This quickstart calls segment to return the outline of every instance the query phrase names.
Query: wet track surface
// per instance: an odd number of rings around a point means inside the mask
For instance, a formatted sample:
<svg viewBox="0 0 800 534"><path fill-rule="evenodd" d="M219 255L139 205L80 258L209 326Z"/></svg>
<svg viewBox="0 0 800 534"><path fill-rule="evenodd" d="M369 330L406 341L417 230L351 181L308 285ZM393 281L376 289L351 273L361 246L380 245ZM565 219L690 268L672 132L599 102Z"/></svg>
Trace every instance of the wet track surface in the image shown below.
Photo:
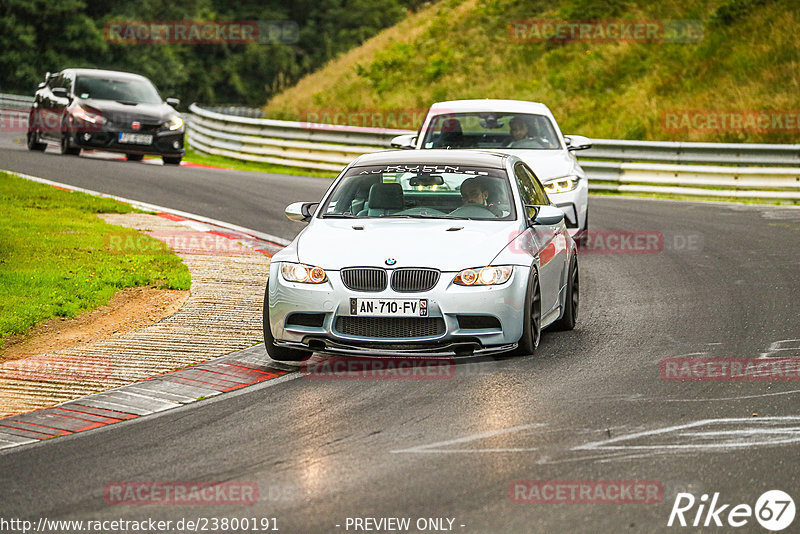
<svg viewBox="0 0 800 534"><path fill-rule="evenodd" d="M531 532L699 532L699 528L666 527L676 492L720 493L720 503L753 505L764 490L783 489L799 500L797 463L800 458L800 381L675 381L662 379L660 361L681 356L736 358L800 357L800 327L797 288L800 284L800 209L592 197L592 229L653 231L663 236L664 249L642 254L581 254L582 300L578 328L571 332L545 332L536 356L512 359L464 360L443 380L312 380L302 372L295 379L255 386L158 415L0 453L0 516L34 519L171 519L206 517L275 517L281 532L346 532L347 517L451 518L454 531L468 533ZM282 210L292 200L317 200L329 183L324 179L170 167L31 153L6 133L0 137L0 168L188 211L289 238L303 227L284 218ZM249 506L131 506L110 504L103 496L106 485L129 481L242 481L258 485L260 500ZM511 502L509 487L517 480L562 481L652 480L663 486L663 499L657 504L536 504ZM765 532L752 517L740 532ZM694 521L697 505L685 517ZM704 531L731 531L728 526Z"/></svg>

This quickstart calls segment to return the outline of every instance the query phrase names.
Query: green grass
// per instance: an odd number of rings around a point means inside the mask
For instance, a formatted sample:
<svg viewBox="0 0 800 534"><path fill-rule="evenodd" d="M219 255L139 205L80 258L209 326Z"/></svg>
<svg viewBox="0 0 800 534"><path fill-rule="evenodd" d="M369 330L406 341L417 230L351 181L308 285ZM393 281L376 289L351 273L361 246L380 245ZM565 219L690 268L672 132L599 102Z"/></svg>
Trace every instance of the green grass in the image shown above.
<svg viewBox="0 0 800 534"><path fill-rule="evenodd" d="M276 165L272 164L239 160L222 156L203 154L191 149L187 147L184 161L205 165L220 167L237 170L266 173L299 175L306 176L313 176L325 178L335 178L337 174L333 172L319 171L294 167Z"/></svg>
<svg viewBox="0 0 800 534"><path fill-rule="evenodd" d="M544 102L551 108L563 131L598 138L687 141L797 143L797 131L752 132L687 130L670 132L664 123L666 112L713 111L795 111L800 108L800 4L795 0L698 0L694 2L637 0L442 0L410 16L301 80L297 85L272 98L265 107L267 117L301 121L303 114L315 110L390 110L427 108L432 102L457 99L506 98ZM540 43L514 41L509 34L509 23L531 19L568 20L633 19L643 21L687 20L702 23L703 39L689 43L580 41Z"/></svg>
<svg viewBox="0 0 800 534"><path fill-rule="evenodd" d="M149 286L168 289L188 289L191 281L188 270L179 257L170 252L161 242L134 230L108 224L97 217L97 213L127 213L134 210L130 206L114 200L61 190L0 172L0 267L0 348L10 334L24 334L40 322L56 317L73 317L107 303L118 289L137 286ZM111 251L112 238L136 243L139 251L123 252Z"/></svg>

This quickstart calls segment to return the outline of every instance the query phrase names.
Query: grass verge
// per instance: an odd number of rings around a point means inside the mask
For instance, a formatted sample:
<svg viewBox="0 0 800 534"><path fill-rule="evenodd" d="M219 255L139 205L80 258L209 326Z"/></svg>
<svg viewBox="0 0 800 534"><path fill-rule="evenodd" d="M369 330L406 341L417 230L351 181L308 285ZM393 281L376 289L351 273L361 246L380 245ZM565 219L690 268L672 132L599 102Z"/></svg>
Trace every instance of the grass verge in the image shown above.
<svg viewBox="0 0 800 534"><path fill-rule="evenodd" d="M134 230L108 224L97 217L97 213L130 213L134 208L117 201L77 192L69 192L0 172L0 263L0 349L8 335L24 334L39 322L55 317L73 317L107 303L117 290L128 287L145 286L168 289L188 289L191 281L188 270L179 257L164 247L161 242ZM108 249L109 235L124 240L135 239L138 251L113 253Z"/></svg>
<svg viewBox="0 0 800 534"><path fill-rule="evenodd" d="M672 194L662 193L638 193L632 192L602 191L594 190L590 192L590 196L609 196L639 198L646 198L700 202L726 202L744 204L773 205L784 206L800 206L800 201L788 199L771 199L728 197L689 195Z"/></svg>

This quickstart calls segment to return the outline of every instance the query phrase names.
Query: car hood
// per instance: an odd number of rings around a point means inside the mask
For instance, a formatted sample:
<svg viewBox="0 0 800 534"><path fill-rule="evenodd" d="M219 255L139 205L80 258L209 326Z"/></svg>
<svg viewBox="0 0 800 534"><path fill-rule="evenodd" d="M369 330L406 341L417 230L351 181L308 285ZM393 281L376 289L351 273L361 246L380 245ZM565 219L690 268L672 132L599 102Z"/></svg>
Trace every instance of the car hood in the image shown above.
<svg viewBox="0 0 800 534"><path fill-rule="evenodd" d="M550 180L572 174L584 174L579 171L579 167L575 159L568 151L562 150L507 149L503 149L502 152L514 155L523 160L534 172L541 182L546 182Z"/></svg>
<svg viewBox="0 0 800 534"><path fill-rule="evenodd" d="M126 123L136 121L147 124L160 124L167 121L178 113L172 107L164 103L154 104L139 104L131 105L109 100L81 99L80 103L91 107L98 110L108 120L118 123Z"/></svg>
<svg viewBox="0 0 800 534"><path fill-rule="evenodd" d="M297 247L298 258L300 262L332 270L353 266L386 266L386 260L392 258L397 262L391 267L430 267L453 272L466 268L488 265L494 258L518 233L518 223L514 221L488 221L409 219L315 219L313 223L298 236ZM364 230L355 230L354 226Z"/></svg>

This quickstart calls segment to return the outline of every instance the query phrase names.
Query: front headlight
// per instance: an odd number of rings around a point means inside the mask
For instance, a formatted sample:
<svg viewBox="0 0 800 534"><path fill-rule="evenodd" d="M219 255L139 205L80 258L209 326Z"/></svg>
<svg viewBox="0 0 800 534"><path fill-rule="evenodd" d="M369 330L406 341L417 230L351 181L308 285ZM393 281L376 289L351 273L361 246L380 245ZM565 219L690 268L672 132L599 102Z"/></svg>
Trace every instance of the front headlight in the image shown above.
<svg viewBox="0 0 800 534"><path fill-rule="evenodd" d="M327 281L327 276L325 272L322 268L303 264L289 263L282 263L281 268L281 272L284 280L291 282L307 283L314 284L319 284Z"/></svg>
<svg viewBox="0 0 800 534"><path fill-rule="evenodd" d="M102 125L105 121L103 116L98 113L90 111L81 107L82 106L76 106L74 112L74 117L86 122L93 124Z"/></svg>
<svg viewBox="0 0 800 534"><path fill-rule="evenodd" d="M576 189L579 183L579 176L571 175L556 179L543 184L545 189L548 194L556 194L568 192Z"/></svg>
<svg viewBox="0 0 800 534"><path fill-rule="evenodd" d="M498 285L507 282L513 271L513 266L486 266L488 267L464 269L457 274L454 280L454 284L465 286L477 286Z"/></svg>
<svg viewBox="0 0 800 534"><path fill-rule="evenodd" d="M179 129L184 125L183 121L180 117L176 115L168 121L163 124L163 127L173 131Z"/></svg>

